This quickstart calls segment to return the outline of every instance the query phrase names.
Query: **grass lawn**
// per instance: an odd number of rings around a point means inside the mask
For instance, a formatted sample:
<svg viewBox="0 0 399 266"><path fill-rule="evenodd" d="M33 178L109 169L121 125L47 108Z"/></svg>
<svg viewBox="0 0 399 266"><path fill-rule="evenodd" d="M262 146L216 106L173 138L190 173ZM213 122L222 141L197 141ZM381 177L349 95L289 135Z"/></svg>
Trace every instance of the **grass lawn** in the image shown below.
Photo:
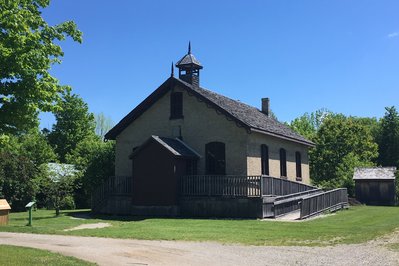
<svg viewBox="0 0 399 266"><path fill-rule="evenodd" d="M97 265L92 263L87 262L71 257L64 256L57 253L36 249L31 248L19 247L4 245L0 245L0 265L13 265L18 266L27 265L32 266L39 265L37 266L48 265L66 266L83 265Z"/></svg>
<svg viewBox="0 0 399 266"><path fill-rule="evenodd" d="M292 222L249 220L207 219L140 218L134 217L102 216L95 216L84 220L72 218L80 214L89 214L88 210L65 211L58 217L54 217L54 211L40 210L33 213L33 227L26 227L28 213L11 213L9 226L0 226L0 231L35 233L73 235L158 240L215 241L225 243L238 243L252 245L327 245L343 243L361 243L394 231L399 225L399 207L384 207L358 206L342 211L327 217L301 222ZM99 229L89 229L65 232L64 229L71 228L83 224L105 222L111 223L111 227Z"/></svg>

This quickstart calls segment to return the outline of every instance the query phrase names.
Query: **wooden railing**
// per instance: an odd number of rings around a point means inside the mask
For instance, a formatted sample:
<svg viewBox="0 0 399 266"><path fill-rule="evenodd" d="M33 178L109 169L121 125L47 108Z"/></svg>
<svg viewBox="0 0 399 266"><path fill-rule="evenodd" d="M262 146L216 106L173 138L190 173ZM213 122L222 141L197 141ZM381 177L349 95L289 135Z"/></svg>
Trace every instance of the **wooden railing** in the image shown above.
<svg viewBox="0 0 399 266"><path fill-rule="evenodd" d="M180 180L180 196L211 196L234 197L260 197L260 190L261 176L249 176L221 175L194 175L192 176L182 176Z"/></svg>
<svg viewBox="0 0 399 266"><path fill-rule="evenodd" d="M180 182L180 196L221 196L244 197L276 196L282 196L317 189L317 187L307 185L299 182L268 176L250 176L228 175L194 175L190 176L182 176Z"/></svg>
<svg viewBox="0 0 399 266"><path fill-rule="evenodd" d="M318 194L303 198L300 204L300 220L320 213L328 210L344 208L348 205L348 196L346 188L340 188Z"/></svg>
<svg viewBox="0 0 399 266"><path fill-rule="evenodd" d="M103 181L103 183L94 190L92 194L92 209L96 209L97 207L101 207L102 203L111 195L130 195L132 192L132 176L112 176L107 179Z"/></svg>
<svg viewBox="0 0 399 266"><path fill-rule="evenodd" d="M305 197L309 195L322 192L322 189L319 189L315 188L317 189L308 190L288 195L280 196L275 198L274 206L274 217L277 217L290 212L298 210L300 206L299 202Z"/></svg>
<svg viewBox="0 0 399 266"><path fill-rule="evenodd" d="M305 191L317 189L317 187L308 185L298 182L285 179L268 176L263 176L262 179L262 195L265 196L281 196L288 195Z"/></svg>

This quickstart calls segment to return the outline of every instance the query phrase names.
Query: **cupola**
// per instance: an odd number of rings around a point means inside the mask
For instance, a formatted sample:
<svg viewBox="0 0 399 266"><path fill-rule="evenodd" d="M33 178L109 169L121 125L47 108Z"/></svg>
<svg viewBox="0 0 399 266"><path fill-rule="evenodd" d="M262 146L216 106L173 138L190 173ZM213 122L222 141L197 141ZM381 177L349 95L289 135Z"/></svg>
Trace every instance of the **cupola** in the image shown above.
<svg viewBox="0 0 399 266"><path fill-rule="evenodd" d="M189 41L188 52L182 59L180 59L176 64L176 66L179 70L179 79L180 79L186 82L195 86L199 86L199 77L200 71L203 67L200 63L191 52L191 44Z"/></svg>

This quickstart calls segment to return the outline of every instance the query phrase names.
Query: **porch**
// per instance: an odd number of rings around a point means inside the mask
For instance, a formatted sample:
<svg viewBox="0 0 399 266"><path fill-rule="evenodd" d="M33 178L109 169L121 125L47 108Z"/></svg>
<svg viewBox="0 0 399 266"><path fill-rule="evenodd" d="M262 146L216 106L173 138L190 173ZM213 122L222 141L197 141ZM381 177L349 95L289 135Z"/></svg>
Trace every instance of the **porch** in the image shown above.
<svg viewBox="0 0 399 266"><path fill-rule="evenodd" d="M345 188L341 188L327 191L298 182L269 176L241 176L219 175L192 175L179 177L177 184L177 205L154 206L150 205L144 205L138 206L133 203L133 187L132 177L110 177L93 193L92 202L93 212L114 214L152 215L173 216L204 217L270 218L275 218L293 212L299 212L299 218L304 219L328 210L335 210L346 207L348 203L347 192Z"/></svg>

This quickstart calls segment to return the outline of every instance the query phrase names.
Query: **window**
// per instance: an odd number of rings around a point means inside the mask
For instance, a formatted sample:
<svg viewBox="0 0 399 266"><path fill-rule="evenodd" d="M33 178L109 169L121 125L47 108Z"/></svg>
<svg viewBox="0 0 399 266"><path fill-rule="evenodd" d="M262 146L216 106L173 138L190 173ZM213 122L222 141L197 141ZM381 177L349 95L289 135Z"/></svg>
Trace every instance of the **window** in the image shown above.
<svg viewBox="0 0 399 266"><path fill-rule="evenodd" d="M269 157L268 146L264 144L262 144L261 147L261 174L264 175L269 175Z"/></svg>
<svg viewBox="0 0 399 266"><path fill-rule="evenodd" d="M183 118L183 93L181 92L172 92L170 98L170 119L176 119Z"/></svg>
<svg viewBox="0 0 399 266"><path fill-rule="evenodd" d="M206 174L215 175L225 175L225 144L221 142L211 142L207 144L206 144L205 148L206 164Z"/></svg>
<svg viewBox="0 0 399 266"><path fill-rule="evenodd" d="M280 175L283 177L287 177L287 169L286 154L286 150L282 148L280 150Z"/></svg>
<svg viewBox="0 0 399 266"><path fill-rule="evenodd" d="M301 161L301 156L300 152L297 151L295 154L296 162L296 176L298 181L302 180L302 176Z"/></svg>

